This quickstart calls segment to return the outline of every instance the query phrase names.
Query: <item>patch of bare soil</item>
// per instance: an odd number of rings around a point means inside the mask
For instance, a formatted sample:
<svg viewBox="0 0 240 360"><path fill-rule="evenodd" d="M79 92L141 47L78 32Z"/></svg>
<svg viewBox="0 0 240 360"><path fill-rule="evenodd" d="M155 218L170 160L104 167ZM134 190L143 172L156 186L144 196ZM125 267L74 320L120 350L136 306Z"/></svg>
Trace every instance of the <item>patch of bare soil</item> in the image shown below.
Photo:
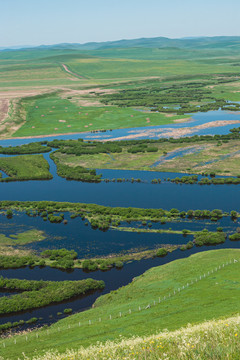
<svg viewBox="0 0 240 360"><path fill-rule="evenodd" d="M7 99L9 100L17 98L23 98L25 97L39 95L45 93L52 92L52 89L50 92L49 89L43 88L42 89L38 88L24 89L15 88L11 88L4 91L0 91L0 100L3 99Z"/></svg>
<svg viewBox="0 0 240 360"><path fill-rule="evenodd" d="M80 78L83 79L84 79L84 77L77 74L71 71L67 66L68 65L62 64L63 67L65 71L71 75L75 76L73 77L75 78L70 78L71 80L76 81Z"/></svg>
<svg viewBox="0 0 240 360"><path fill-rule="evenodd" d="M178 138L185 135L189 135L199 130L205 129L208 128L218 127L235 124L239 124L240 120L231 120L233 121L225 120L218 120L220 121L215 121L208 123L203 124L196 126L191 127L179 128L178 129L169 127L170 128L154 128L143 130L145 131L139 130L141 131L134 130L130 131L128 135L116 138L112 138L111 141L120 140L134 139L141 138L144 136L148 136L149 138L158 137L169 137ZM104 140L102 141L106 141L108 140Z"/></svg>
<svg viewBox="0 0 240 360"><path fill-rule="evenodd" d="M182 123L187 122L191 120L191 118L184 118L180 119L176 119L175 118L174 123Z"/></svg>
<svg viewBox="0 0 240 360"><path fill-rule="evenodd" d="M8 99L0 99L0 124L2 124L6 118L8 114L9 104L10 103Z"/></svg>
<svg viewBox="0 0 240 360"><path fill-rule="evenodd" d="M83 89L79 90L73 89L69 89L61 95L63 99L64 98L67 99L73 103L77 104L79 106L84 106L86 107L91 106L102 107L107 106L100 102L96 96L96 94L105 93L113 93L116 91L112 89L110 89L90 88L92 89Z"/></svg>

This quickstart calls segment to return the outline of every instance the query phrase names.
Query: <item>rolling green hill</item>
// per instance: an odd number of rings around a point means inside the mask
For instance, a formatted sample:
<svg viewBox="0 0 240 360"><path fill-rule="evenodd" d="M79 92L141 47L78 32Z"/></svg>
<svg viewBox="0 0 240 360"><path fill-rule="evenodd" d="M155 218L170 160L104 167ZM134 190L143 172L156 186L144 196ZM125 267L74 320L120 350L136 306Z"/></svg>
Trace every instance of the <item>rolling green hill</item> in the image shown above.
<svg viewBox="0 0 240 360"><path fill-rule="evenodd" d="M117 341L120 335L126 338L149 336L167 329L173 331L190 324L198 324L206 320L210 320L229 317L237 314L240 310L239 298L240 294L239 276L240 264L240 250L228 249L198 253L186 259L178 260L159 267L153 268L134 280L128 285L98 298L92 309L69 317L60 321L49 328L35 331L26 335L19 335L2 340L0 344L3 358L14 360L21 356L23 352L32 358L36 348L39 356L51 349L63 352L67 349L77 349L82 346L86 347L95 344L99 341L104 343L108 340ZM70 360L70 355L63 358ZM78 359L83 357L74 357Z"/></svg>
<svg viewBox="0 0 240 360"><path fill-rule="evenodd" d="M100 360L112 359L117 360L146 360L144 359L153 360L160 359L177 360L175 359L184 360L188 359L195 360L214 360L212 359L224 360L228 359L235 360L239 360L240 346L239 340L240 326L240 316L237 316L223 320L205 322L198 325L186 327L176 331L170 332L166 331L147 337L135 337L128 339L121 339L115 342L109 341L103 345L102 343L87 348L81 347L77 350L70 350L62 354L58 352L49 352L42 356L34 357L34 360L87 360L91 359Z"/></svg>

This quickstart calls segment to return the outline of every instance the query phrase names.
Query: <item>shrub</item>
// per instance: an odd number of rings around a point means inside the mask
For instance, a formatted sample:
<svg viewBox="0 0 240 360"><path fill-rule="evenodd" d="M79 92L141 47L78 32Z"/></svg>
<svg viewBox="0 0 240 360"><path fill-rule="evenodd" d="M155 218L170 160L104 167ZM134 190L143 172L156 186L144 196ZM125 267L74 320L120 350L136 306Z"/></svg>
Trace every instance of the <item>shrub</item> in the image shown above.
<svg viewBox="0 0 240 360"><path fill-rule="evenodd" d="M239 241L240 239L240 233L236 233L231 235L230 234L229 239L232 241Z"/></svg>
<svg viewBox="0 0 240 360"><path fill-rule="evenodd" d="M168 250L164 248L161 248L157 251L156 256L159 257L163 257L167 255L168 254Z"/></svg>
<svg viewBox="0 0 240 360"><path fill-rule="evenodd" d="M195 233L194 237L194 241L197 246L208 245L214 245L224 243L226 238L226 234L222 232L209 232L209 231L205 229L203 231Z"/></svg>
<svg viewBox="0 0 240 360"><path fill-rule="evenodd" d="M68 314L72 313L72 309L70 308L66 308L68 309L64 309L64 314Z"/></svg>

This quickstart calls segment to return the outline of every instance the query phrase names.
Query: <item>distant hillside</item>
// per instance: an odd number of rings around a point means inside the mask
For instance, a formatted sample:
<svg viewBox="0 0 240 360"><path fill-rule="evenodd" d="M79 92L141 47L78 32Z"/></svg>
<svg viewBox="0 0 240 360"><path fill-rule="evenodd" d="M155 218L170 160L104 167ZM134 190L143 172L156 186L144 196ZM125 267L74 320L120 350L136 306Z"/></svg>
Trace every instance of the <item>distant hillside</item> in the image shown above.
<svg viewBox="0 0 240 360"><path fill-rule="evenodd" d="M36 47L31 48L46 49L64 49L87 50L99 50L117 48L131 48L135 47L154 48L169 48L192 49L222 48L240 47L240 37L236 36L219 36L217 37L206 37L192 38L174 39L170 39L165 37L145 38L134 39L102 42L91 42L83 44L75 43L64 43L52 45L43 45ZM16 49L20 49L20 46L6 48L5 50ZM30 46L25 46L21 48L30 48ZM0 50L4 50L1 47Z"/></svg>

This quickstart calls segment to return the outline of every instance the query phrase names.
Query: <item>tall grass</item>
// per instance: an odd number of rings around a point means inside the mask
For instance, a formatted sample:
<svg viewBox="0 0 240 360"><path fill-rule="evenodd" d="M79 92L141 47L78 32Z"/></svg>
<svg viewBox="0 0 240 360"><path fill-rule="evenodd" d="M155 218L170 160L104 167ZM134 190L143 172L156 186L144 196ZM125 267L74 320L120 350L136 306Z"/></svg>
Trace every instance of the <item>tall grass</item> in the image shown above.
<svg viewBox="0 0 240 360"><path fill-rule="evenodd" d="M120 359L131 360L137 359L142 360L158 360L162 359L167 360L185 359L198 360L216 359L221 360L237 360L240 356L240 316L238 316L222 320L205 322L199 325L191 326L172 332L165 331L148 337L135 337L127 340L119 338L119 341L113 342L109 341L104 344L98 343L97 345L86 348L80 347L78 351L69 350L62 354L55 352L49 352L42 356L35 356L33 360L94 360L116 360ZM29 357L23 357L27 360Z"/></svg>

